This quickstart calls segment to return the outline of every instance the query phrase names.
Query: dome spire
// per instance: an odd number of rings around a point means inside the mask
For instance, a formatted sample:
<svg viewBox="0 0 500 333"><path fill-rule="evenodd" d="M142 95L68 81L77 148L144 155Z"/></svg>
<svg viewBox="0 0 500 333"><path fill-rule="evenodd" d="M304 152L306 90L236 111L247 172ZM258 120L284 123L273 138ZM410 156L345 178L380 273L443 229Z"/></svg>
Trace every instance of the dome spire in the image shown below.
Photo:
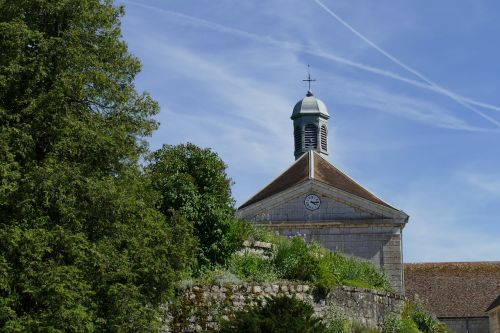
<svg viewBox="0 0 500 333"><path fill-rule="evenodd" d="M308 78L302 81L308 82L308 89L306 96L301 100L297 102L293 110L291 117L293 121L294 132L294 144L295 148L294 153L296 160L305 153L312 150L316 152L325 158L328 156L328 139L327 135L328 131L328 123L329 115L326 107L324 103L313 95L310 89L311 82L316 81L315 79L311 79L310 72L310 65L308 65Z"/></svg>
<svg viewBox="0 0 500 333"><path fill-rule="evenodd" d="M313 95L311 91L311 82L313 82L317 80L315 79L311 79L310 72L310 66L308 63L308 78L301 81L306 82L308 82L308 90L306 96L309 96L307 97L313 96Z"/></svg>

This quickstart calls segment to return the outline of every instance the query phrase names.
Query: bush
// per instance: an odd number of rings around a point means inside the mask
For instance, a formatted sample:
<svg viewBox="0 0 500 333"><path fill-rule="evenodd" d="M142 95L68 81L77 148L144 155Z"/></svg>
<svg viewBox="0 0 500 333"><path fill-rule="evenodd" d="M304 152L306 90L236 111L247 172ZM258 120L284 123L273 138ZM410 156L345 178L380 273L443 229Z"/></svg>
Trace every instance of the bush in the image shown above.
<svg viewBox="0 0 500 333"><path fill-rule="evenodd" d="M336 311L332 311L326 315L324 319L324 320L326 324L326 330L327 332L336 333L350 333L350 325L351 325L350 321Z"/></svg>
<svg viewBox="0 0 500 333"><path fill-rule="evenodd" d="M274 258L273 263L281 278L285 279L307 281L314 281L319 271L319 252L320 246L316 243L306 243L299 237L293 237L290 241L282 240L277 246Z"/></svg>
<svg viewBox="0 0 500 333"><path fill-rule="evenodd" d="M405 304L401 318L388 317L384 322L384 326L383 333L451 333L448 327L444 324L433 318L433 317L420 302L407 302Z"/></svg>
<svg viewBox="0 0 500 333"><path fill-rule="evenodd" d="M250 226L250 230L248 231L247 238L250 241L260 241L269 243L278 244L284 240L284 237L277 234L276 233L276 232L264 227L254 227L249 224Z"/></svg>
<svg viewBox="0 0 500 333"><path fill-rule="evenodd" d="M313 316L314 312L313 307L309 304L294 298L283 296L268 298L266 302L259 302L256 306L248 308L242 311L236 312L233 320L225 321L221 324L220 333L252 333L263 332L286 333L324 333L328 332L325 325L317 318Z"/></svg>
<svg viewBox="0 0 500 333"><path fill-rule="evenodd" d="M277 280L278 278L270 259L261 255L252 253L246 253L242 254L236 253L232 255L229 261L228 268L230 272L242 279L257 282L268 282Z"/></svg>
<svg viewBox="0 0 500 333"><path fill-rule="evenodd" d="M416 325L411 319L407 318L404 319L395 317L388 317L384 322L384 326L382 332L385 333L421 333L421 332Z"/></svg>
<svg viewBox="0 0 500 333"><path fill-rule="evenodd" d="M351 257L346 257L338 254L334 254L332 259L335 263L342 284L366 288L374 288L387 291L392 291L392 288L388 279L384 272L378 269L369 262L356 259Z"/></svg>
<svg viewBox="0 0 500 333"><path fill-rule="evenodd" d="M417 301L411 302L406 302L403 312L403 320L406 319L410 320L415 323L416 327L423 333L452 333L447 326L436 319L427 311L425 307L422 303Z"/></svg>

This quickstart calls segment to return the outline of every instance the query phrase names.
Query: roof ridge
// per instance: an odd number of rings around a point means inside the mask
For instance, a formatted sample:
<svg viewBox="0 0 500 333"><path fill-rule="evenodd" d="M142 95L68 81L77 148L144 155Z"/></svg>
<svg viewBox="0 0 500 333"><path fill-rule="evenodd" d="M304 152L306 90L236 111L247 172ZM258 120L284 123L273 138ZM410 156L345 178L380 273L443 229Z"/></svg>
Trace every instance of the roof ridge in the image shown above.
<svg viewBox="0 0 500 333"><path fill-rule="evenodd" d="M257 200L255 199L257 198L263 194L263 192L285 175L285 174L298 165L307 155L309 154L305 153L296 160L286 169L259 190L256 194L251 197L241 205L238 209L240 209L250 205L254 203L264 199L274 194L281 192L283 190L278 190L277 192L270 190L271 194L265 195L261 198ZM306 163L306 168L309 168L309 163ZM307 174L309 174L309 170L307 170Z"/></svg>

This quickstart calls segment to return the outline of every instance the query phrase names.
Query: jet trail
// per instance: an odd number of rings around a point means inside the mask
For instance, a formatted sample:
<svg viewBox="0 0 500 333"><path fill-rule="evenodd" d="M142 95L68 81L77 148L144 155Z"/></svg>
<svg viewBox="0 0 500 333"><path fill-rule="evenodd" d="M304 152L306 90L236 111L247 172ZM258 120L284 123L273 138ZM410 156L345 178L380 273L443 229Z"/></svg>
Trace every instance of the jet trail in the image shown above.
<svg viewBox="0 0 500 333"><path fill-rule="evenodd" d="M499 112L500 112L500 107L471 99L467 97L449 92L438 86L418 81L404 77L396 73L344 58L337 55L296 43L279 40L268 36L264 37L253 33L223 25L203 19L173 11L166 10L155 6L147 5L130 1L123 2L140 7L160 12L174 19L178 19L181 23L204 27L219 32L252 40L261 43L292 51L305 53L346 65L351 67L392 79L420 88L443 94L451 98L450 94L470 105L467 106L473 105ZM493 119L490 119L495 123L500 127L500 123ZM321 6L323 4L317 3ZM370 45L374 44L370 42Z"/></svg>
<svg viewBox="0 0 500 333"><path fill-rule="evenodd" d="M326 6L319 0L312 0L315 2L329 14L340 23L354 34L372 47L384 56L407 71L413 74L434 88L436 92L438 92L450 98L461 105L477 114L490 122L500 128L500 122L480 111L467 103L462 96L456 94L442 87L411 67L407 65L380 47L375 43L366 37Z"/></svg>

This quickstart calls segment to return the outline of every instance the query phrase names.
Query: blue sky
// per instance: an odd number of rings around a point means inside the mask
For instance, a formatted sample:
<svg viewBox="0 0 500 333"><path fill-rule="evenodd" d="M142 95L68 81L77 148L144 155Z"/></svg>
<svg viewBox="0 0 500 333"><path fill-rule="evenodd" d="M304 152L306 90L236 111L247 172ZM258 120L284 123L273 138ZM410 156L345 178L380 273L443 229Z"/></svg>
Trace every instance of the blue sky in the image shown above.
<svg viewBox="0 0 500 333"><path fill-rule="evenodd" d="M142 60L143 69L137 80L138 89L148 91L161 104L160 127L150 140L151 148L156 149L163 145L190 142L215 150L227 164L230 177L234 180L233 194L240 205L294 162L291 114L294 104L305 95L307 87L301 80L307 76L307 64L311 64L314 94L326 103L330 113L329 132L330 161L378 196L412 216L404 231L404 253L406 262L500 260L500 47L498 41L500 34L500 5L497 1L465 0L458 3L451 0L434 1L270 0L263 1L125 0L126 14L123 20L123 35L132 53Z"/></svg>

